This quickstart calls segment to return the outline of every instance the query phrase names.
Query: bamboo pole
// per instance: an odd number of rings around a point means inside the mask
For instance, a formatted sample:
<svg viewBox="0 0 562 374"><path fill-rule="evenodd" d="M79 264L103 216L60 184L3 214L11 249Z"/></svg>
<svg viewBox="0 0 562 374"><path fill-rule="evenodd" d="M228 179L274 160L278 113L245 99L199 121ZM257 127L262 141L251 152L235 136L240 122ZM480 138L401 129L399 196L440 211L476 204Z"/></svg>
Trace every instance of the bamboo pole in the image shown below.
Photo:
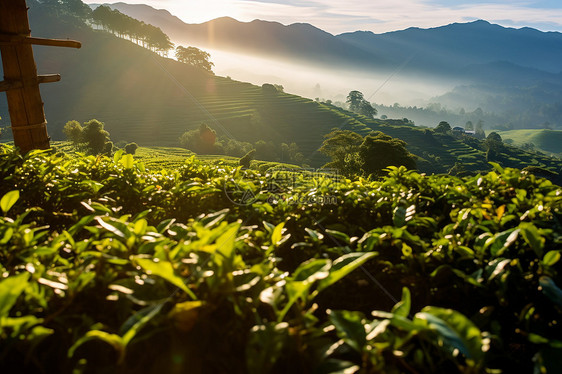
<svg viewBox="0 0 562 374"><path fill-rule="evenodd" d="M37 76L37 70L33 55L32 45L25 43L17 43L15 44L0 44L5 82L21 82L21 88L14 88L6 91L15 146L16 145L23 154L33 149L50 149L49 138L47 133L46 122ZM29 37L30 31L25 0L0 0L0 34L17 35ZM25 85L24 82L33 82Z"/></svg>

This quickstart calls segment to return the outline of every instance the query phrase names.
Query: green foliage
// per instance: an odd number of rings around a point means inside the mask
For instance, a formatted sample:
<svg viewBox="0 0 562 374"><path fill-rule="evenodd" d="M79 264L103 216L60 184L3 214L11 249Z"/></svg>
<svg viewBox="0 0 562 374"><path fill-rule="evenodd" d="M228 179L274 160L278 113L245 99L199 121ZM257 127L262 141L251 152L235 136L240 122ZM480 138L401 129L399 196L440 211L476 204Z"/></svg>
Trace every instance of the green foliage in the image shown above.
<svg viewBox="0 0 562 374"><path fill-rule="evenodd" d="M79 122L75 120L71 120L66 123L63 129L63 132L67 139L72 142L75 146L79 147L79 144L83 142L83 129Z"/></svg>
<svg viewBox="0 0 562 374"><path fill-rule="evenodd" d="M133 143L126 144L125 148L124 149L127 154L129 154L134 155L136 152L138 148L138 147L137 143L133 142Z"/></svg>
<svg viewBox="0 0 562 374"><path fill-rule="evenodd" d="M347 97L346 102L349 106L349 110L358 114L364 115L369 118L373 118L377 114L377 110L366 100L361 92L357 91L351 91Z"/></svg>
<svg viewBox="0 0 562 374"><path fill-rule="evenodd" d="M500 135L499 134L495 132L490 132L486 139L486 141L489 143L502 143L502 139Z"/></svg>
<svg viewBox="0 0 562 374"><path fill-rule="evenodd" d="M487 137L484 143L486 148L486 161L496 161L500 159L500 154L503 149L502 137L495 132L491 132Z"/></svg>
<svg viewBox="0 0 562 374"><path fill-rule="evenodd" d="M110 140L110 135L104 128L104 123L94 119L92 119L81 126L78 121L73 120L66 123L63 132L68 140L72 141L76 148L80 150L84 150L89 153L96 154L104 153L110 155L113 150L113 144Z"/></svg>
<svg viewBox="0 0 562 374"><path fill-rule="evenodd" d="M155 52L166 54L173 46L168 36L158 27L143 22L128 16L120 12L116 9L112 10L109 6L103 5L99 5L92 13L92 18L95 24L101 26L104 30L109 31L120 37L128 37L135 42L144 46Z"/></svg>
<svg viewBox="0 0 562 374"><path fill-rule="evenodd" d="M320 151L331 158L331 162L327 163L324 167L338 169L344 176L351 176L360 174L363 163L358 154L359 148L363 141L363 138L357 133L347 130L335 130L325 135L326 139L319 150Z"/></svg>
<svg viewBox="0 0 562 374"><path fill-rule="evenodd" d="M359 148L359 154L363 162L362 169L366 175L380 175L384 173L384 169L390 166L403 166L409 169L416 169L415 157L407 151L405 142L399 139L393 138L380 132L374 132L365 138Z"/></svg>
<svg viewBox="0 0 562 374"><path fill-rule="evenodd" d="M451 126L448 122L444 121L441 121L436 127L434 131L438 133L447 134L449 134L451 131Z"/></svg>
<svg viewBox="0 0 562 374"><path fill-rule="evenodd" d="M562 286L560 253L562 200L560 188L531 174L497 165L489 173L463 178L444 175L428 176L393 166L381 180L348 180L341 184L326 177L294 176L296 182L286 188L285 198L272 203L264 186L274 176L225 164L203 163L192 157L181 166L152 172L121 150L112 157L67 155L50 151L34 151L22 157L11 146L0 147L0 206L0 351L5 372L231 372L235 373L340 372L400 373L555 372L561 352ZM247 187L257 198L252 205L236 205L224 192ZM291 198L301 194L316 198L334 196L339 204L314 204Z"/></svg>
<svg viewBox="0 0 562 374"><path fill-rule="evenodd" d="M360 174L378 176L384 174L383 170L389 166L404 166L410 169L416 169L415 158L407 151L405 142L401 140L393 138L380 132L373 132L364 138L354 132L347 130L335 130L326 135L326 139L319 150L328 156L333 160L324 167L338 169L344 176L362 175Z"/></svg>
<svg viewBox="0 0 562 374"><path fill-rule="evenodd" d="M189 47L177 46L176 49L175 55L178 61L182 62L195 67L200 68L208 72L212 72L212 67L214 65L210 60L210 53L206 52L195 47Z"/></svg>
<svg viewBox="0 0 562 374"><path fill-rule="evenodd" d="M109 133L104 130L104 123L99 121L95 119L89 121L84 123L84 126L82 136L83 141L85 142L87 147L91 152L95 154L100 153L105 150L106 144L109 140Z"/></svg>
<svg viewBox="0 0 562 374"><path fill-rule="evenodd" d="M252 161L257 150L253 149L252 150L242 157L239 162L242 167L246 168L250 168L251 161Z"/></svg>
<svg viewBox="0 0 562 374"><path fill-rule="evenodd" d="M216 153L215 147L215 143L217 138L216 131L212 129L206 124L202 123L198 130L191 130L184 133L179 139L180 144L184 147L196 153L201 154L212 154Z"/></svg>

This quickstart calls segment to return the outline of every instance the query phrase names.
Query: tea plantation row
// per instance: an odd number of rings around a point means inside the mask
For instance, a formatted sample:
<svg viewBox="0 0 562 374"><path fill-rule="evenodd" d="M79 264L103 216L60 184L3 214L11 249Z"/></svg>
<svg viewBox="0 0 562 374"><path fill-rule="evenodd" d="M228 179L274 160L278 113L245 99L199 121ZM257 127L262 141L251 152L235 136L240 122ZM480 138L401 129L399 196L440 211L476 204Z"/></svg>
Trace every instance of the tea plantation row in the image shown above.
<svg viewBox="0 0 562 374"><path fill-rule="evenodd" d="M63 153L33 152L23 158L7 145L0 148L0 366L1 372L66 373L461 373L562 372L562 331L561 248L562 189L534 176L495 165L495 170L475 177L427 176L396 167L382 180L337 180L336 176L274 171L262 174L218 163L206 164L193 158L177 169L153 171L120 152L113 158L87 156L71 157Z"/></svg>

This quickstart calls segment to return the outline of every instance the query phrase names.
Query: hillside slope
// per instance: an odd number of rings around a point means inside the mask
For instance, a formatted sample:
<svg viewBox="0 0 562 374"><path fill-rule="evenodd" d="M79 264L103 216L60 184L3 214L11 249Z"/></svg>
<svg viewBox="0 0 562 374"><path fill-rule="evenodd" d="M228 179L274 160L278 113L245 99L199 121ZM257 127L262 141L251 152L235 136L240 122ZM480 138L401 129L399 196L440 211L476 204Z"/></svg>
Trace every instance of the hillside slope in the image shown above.
<svg viewBox="0 0 562 374"><path fill-rule="evenodd" d="M119 39L105 32L95 30L45 14L37 14L32 7L29 14L34 36L72 38L82 41L83 47L79 50L63 50L51 48L35 48L35 54L40 73L55 72L62 73L61 83L41 86L51 138L62 139L62 128L67 121L74 119L82 122L95 117L104 122L114 141L134 141L142 145L178 146L178 137L186 130L195 128L204 121L220 134L244 141L271 140L276 143L296 141L306 156L311 155L322 142L322 135L334 127L339 127L351 119L347 116L313 101L283 93L268 95L258 86L212 75L169 59L160 57L126 40ZM3 96L0 103L0 116L4 117L3 124L9 117L5 100Z"/></svg>
<svg viewBox="0 0 562 374"><path fill-rule="evenodd" d="M512 139L515 145L522 145L526 143L530 143L534 144L535 148L541 151L549 153L560 154L562 153L562 131L543 129L527 129L523 130L497 131L504 140Z"/></svg>
<svg viewBox="0 0 562 374"><path fill-rule="evenodd" d="M407 141L409 150L420 158L418 164L422 172L446 172L460 160L468 170L476 171L489 169L481 143L471 145L450 137L434 137L411 125L405 126L403 120L387 120L369 119L333 106L285 93L269 93L261 87L216 76L157 55L132 43L102 31L97 31L75 21L37 12L32 7L30 14L33 35L48 37L74 38L83 42L83 48L79 51L37 47L35 51L40 73L61 73L63 78L59 84L43 85L42 91L49 128L49 133L54 140L63 139L62 128L67 121L75 119L81 122L94 118L104 121L113 141L133 141L143 146L179 146L178 138L185 130L197 128L203 121L216 130L218 135L251 142L259 140L272 141L276 144L296 142L308 163L315 167L322 166L327 159L317 151L323 141L323 135L335 128L350 129L364 135L375 129ZM504 157L506 165L522 168L529 164L559 171L559 162L545 156L528 154L513 148ZM0 100L0 112L4 125L9 117L4 96Z"/></svg>

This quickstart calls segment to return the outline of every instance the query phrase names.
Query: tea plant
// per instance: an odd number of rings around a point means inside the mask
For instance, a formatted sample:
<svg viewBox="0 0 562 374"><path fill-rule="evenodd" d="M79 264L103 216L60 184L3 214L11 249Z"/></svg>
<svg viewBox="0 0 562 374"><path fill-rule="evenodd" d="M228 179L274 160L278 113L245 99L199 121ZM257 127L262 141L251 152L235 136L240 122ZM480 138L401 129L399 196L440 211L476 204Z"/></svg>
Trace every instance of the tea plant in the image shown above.
<svg viewBox="0 0 562 374"><path fill-rule="evenodd" d="M499 168L477 177L428 176L392 167L383 180L333 180L328 176L283 172L292 179L271 197L270 184L273 175L219 163L210 164L190 158L181 167L153 172L121 151L112 158L36 151L23 157L6 145L0 149L0 367L7 372L113 373L208 372L251 373L317 372L413 373L456 372L463 373L560 372L562 348L561 231L562 188L518 170ZM251 191L255 199L246 205L233 203L235 188ZM334 198L337 204L319 204L326 197Z"/></svg>

